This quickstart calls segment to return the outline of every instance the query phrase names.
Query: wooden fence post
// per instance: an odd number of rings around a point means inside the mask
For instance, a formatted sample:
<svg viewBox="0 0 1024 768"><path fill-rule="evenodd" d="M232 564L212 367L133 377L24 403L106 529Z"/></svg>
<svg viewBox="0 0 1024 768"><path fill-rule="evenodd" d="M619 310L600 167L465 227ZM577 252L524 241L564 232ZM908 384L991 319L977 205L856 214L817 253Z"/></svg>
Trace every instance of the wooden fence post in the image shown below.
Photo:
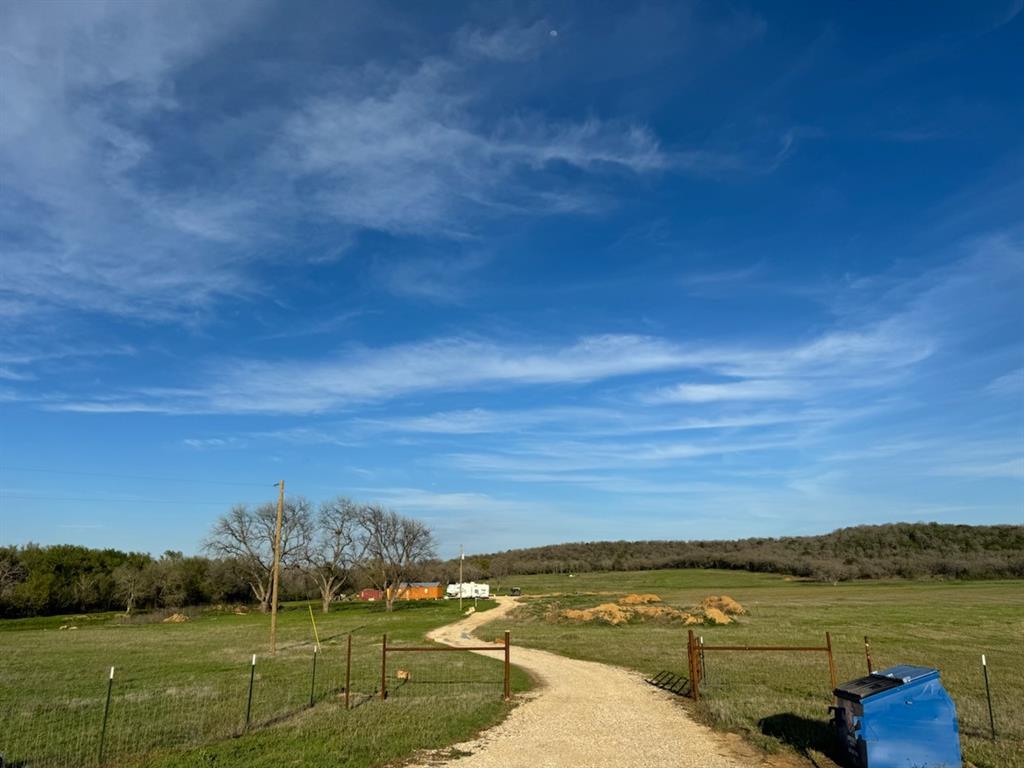
<svg viewBox="0 0 1024 768"><path fill-rule="evenodd" d="M352 636L349 632L347 639L346 663L345 684L345 708L346 710L350 709L351 654L352 650Z"/></svg>
<svg viewBox="0 0 1024 768"><path fill-rule="evenodd" d="M380 696L381 700L385 700L387 695L386 665L387 649L387 636L385 632L382 638L382 649L381 672L381 687Z"/></svg>
<svg viewBox="0 0 1024 768"><path fill-rule="evenodd" d="M696 648L694 634L693 630L688 630L688 636L687 653L691 687L691 694L694 701L699 701L700 695L699 689L700 687L698 666L696 658Z"/></svg>
<svg viewBox="0 0 1024 768"><path fill-rule="evenodd" d="M504 675L503 696L505 702L509 701L511 697L510 690L510 630L504 631Z"/></svg>

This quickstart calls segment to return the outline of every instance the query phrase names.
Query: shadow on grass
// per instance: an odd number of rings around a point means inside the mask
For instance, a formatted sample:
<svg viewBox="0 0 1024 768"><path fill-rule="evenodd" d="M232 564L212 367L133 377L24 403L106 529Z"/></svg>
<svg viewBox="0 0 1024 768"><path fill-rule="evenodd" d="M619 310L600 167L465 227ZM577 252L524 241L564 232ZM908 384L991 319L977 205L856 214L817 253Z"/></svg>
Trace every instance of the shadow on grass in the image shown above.
<svg viewBox="0 0 1024 768"><path fill-rule="evenodd" d="M814 761L815 753L823 755L838 765L845 765L836 740L835 732L828 722L804 717L790 713L781 713L763 718L758 722L761 732L790 746L806 758Z"/></svg>

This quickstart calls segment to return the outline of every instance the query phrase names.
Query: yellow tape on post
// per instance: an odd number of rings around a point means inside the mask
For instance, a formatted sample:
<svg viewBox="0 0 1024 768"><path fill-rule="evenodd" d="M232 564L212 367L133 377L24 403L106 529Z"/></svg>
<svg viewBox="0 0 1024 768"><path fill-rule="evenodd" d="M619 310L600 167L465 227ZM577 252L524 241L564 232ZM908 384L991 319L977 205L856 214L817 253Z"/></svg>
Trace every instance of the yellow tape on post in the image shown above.
<svg viewBox="0 0 1024 768"><path fill-rule="evenodd" d="M322 650L320 644L315 620L311 605L311 603L307 602L307 608L308 608L318 652Z"/></svg>

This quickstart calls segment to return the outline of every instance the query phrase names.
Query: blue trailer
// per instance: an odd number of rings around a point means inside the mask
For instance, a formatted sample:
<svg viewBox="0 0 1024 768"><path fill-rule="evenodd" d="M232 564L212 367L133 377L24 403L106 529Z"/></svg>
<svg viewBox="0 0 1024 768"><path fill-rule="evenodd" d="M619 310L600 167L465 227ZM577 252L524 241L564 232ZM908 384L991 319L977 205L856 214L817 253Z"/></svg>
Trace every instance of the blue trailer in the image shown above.
<svg viewBox="0 0 1024 768"><path fill-rule="evenodd" d="M839 749L850 768L962 768L958 726L955 704L943 687L937 669L900 664L848 682L835 689L836 703L833 722L839 741Z"/></svg>

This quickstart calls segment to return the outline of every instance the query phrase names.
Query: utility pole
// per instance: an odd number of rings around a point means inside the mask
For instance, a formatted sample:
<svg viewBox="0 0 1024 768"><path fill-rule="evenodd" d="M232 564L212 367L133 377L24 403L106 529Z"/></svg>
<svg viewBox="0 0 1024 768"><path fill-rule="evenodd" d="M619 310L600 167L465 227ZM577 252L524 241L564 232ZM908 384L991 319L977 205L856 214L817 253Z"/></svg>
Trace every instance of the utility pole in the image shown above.
<svg viewBox="0 0 1024 768"><path fill-rule="evenodd" d="M277 616L280 568L280 556L285 480L280 480L278 484L279 490L274 544L273 559L271 606L271 654L276 655Z"/></svg>
<svg viewBox="0 0 1024 768"><path fill-rule="evenodd" d="M460 613L462 612L463 604L463 575L464 553L463 546L460 544L460 567L459 590L459 599Z"/></svg>

